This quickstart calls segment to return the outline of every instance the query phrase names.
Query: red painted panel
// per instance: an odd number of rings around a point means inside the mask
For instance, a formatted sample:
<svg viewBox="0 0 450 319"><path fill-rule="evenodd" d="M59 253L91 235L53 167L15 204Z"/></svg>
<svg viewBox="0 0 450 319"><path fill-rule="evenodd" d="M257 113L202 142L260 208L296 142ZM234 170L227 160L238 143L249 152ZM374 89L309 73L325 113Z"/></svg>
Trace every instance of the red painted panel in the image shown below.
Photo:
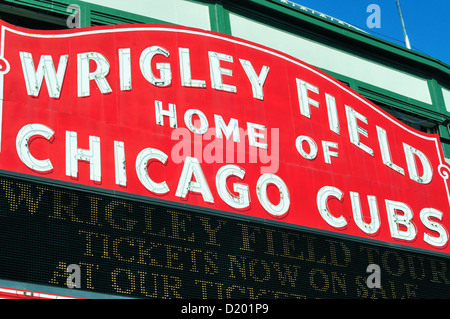
<svg viewBox="0 0 450 319"><path fill-rule="evenodd" d="M238 38L189 28L160 25L133 25L87 28L65 31L36 31L17 28L1 22L0 88L2 112L0 169L214 209L375 240L448 253L449 205L448 179L449 169L445 163L438 136L415 131L389 116L378 107L328 75L309 65L282 53ZM68 132L76 132L77 149L93 150L89 143L89 136L98 137L100 150L96 164L90 165L87 157L75 162L79 172L74 177L70 176ZM127 76L120 67L119 49L130 49L130 63L131 90L122 90L120 84ZM217 137L218 115L231 130L234 119L238 125L239 142ZM167 156L166 162L157 159L151 160L139 179L136 161L145 149ZM116 177L122 158L114 152L116 141L123 142L127 185L118 185ZM245 172L244 177L232 176L217 183L217 172L234 164ZM172 127L168 116L163 116L163 123L158 123L156 109L159 103L166 112L172 104L176 113L176 128ZM52 163L53 169L36 168L20 156L32 155L38 164ZM167 188L160 194L146 188L142 178ZM37 97L25 83L40 84L39 72L45 75ZM227 194L238 202L239 193L249 198L249 203L233 204L225 198ZM201 81L204 86L192 87L182 84L183 75L188 79ZM366 227L376 215L380 223L371 234ZM204 115L203 126L189 127L189 120L199 120L198 114ZM82 81L91 88L88 96L81 97L79 91ZM41 135L36 124L40 124L52 133L50 139ZM58 98L49 97L48 86L57 89L61 85ZM100 172L99 181L92 180L89 173L95 167ZM29 137L18 141L18 132L25 127ZM100 58L104 58L103 73L96 73ZM38 66L46 55L51 63L44 68ZM101 91L97 80L110 88L111 92ZM166 82L163 87L151 82L150 73L159 82ZM87 58L89 68L84 69L80 57ZM358 198L363 221L358 222ZM20 53L33 61L32 69ZM67 55L67 64L59 64L60 58ZM253 127L254 137L248 135L248 127ZM149 55L152 47L158 48L154 56ZM183 51L191 61L181 58ZM213 85L221 80L223 87ZM249 72L244 71L245 59ZM163 48L169 56L161 54ZM190 173L183 176L183 169Z"/></svg>

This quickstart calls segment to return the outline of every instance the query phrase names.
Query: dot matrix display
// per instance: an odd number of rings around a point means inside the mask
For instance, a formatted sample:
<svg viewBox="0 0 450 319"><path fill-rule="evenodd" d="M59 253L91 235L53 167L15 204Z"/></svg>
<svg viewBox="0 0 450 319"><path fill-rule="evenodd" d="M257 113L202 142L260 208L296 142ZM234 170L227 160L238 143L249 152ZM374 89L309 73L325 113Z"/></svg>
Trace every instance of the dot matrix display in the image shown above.
<svg viewBox="0 0 450 319"><path fill-rule="evenodd" d="M191 207L184 209L154 203L138 198L126 198L116 194L105 194L84 190L77 190L16 179L0 177L0 214L2 229L0 233L0 279L19 281L61 288L67 287L68 265L75 264L81 268L81 290L139 298L208 298L213 299L250 298L450 298L449 259L435 254L422 254L417 251L399 250L392 246L373 245L293 228L280 227L262 220L233 218L215 211L201 212ZM368 288L367 279L371 274L365 270L373 263L380 267L380 288Z"/></svg>

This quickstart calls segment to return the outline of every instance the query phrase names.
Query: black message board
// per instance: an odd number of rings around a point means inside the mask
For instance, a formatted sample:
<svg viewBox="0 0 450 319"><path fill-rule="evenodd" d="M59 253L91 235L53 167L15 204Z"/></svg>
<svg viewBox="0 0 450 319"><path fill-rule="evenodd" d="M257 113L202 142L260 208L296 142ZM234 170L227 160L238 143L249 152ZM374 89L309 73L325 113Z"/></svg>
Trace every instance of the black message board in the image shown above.
<svg viewBox="0 0 450 319"><path fill-rule="evenodd" d="M266 299L285 298L450 298L450 259L443 256L397 249L393 246L371 245L365 242L292 228L281 227L261 220L232 218L221 213L197 211L191 207L171 207L138 198L126 198L118 194L105 194L89 190L71 188L9 177L0 177L0 279L138 298ZM79 267L81 288L68 288L67 278L72 274L67 268L72 265ZM369 265L379 266L379 288L368 285L368 277L374 274L366 271Z"/></svg>

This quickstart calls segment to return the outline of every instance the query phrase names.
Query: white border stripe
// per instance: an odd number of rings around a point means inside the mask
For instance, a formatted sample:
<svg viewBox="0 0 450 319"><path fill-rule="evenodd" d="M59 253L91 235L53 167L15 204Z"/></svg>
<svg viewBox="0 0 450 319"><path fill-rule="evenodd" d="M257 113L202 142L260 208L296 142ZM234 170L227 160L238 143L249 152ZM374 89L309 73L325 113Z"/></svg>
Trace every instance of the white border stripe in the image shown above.
<svg viewBox="0 0 450 319"><path fill-rule="evenodd" d="M21 290L4 288L0 288L0 293L4 293L14 295L18 297L30 297L44 299L74 299L74 298L66 296L41 293L25 290ZM7 298L0 298L1 299L9 299Z"/></svg>

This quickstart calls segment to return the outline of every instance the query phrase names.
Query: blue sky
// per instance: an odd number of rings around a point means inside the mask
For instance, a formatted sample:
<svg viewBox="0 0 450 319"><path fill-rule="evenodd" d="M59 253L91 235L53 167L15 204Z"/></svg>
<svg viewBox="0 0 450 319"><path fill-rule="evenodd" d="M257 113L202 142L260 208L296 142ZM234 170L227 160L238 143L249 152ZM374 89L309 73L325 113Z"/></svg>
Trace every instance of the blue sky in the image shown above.
<svg viewBox="0 0 450 319"><path fill-rule="evenodd" d="M403 34L399 16L395 0L290 0L290 1L318 11L344 21L374 35L394 43L405 46ZM449 65L450 65L450 0L399 0L412 50L429 55L440 60ZM367 7L372 4L379 5L380 11L380 28L369 28L367 24L367 20L374 11L367 12Z"/></svg>

